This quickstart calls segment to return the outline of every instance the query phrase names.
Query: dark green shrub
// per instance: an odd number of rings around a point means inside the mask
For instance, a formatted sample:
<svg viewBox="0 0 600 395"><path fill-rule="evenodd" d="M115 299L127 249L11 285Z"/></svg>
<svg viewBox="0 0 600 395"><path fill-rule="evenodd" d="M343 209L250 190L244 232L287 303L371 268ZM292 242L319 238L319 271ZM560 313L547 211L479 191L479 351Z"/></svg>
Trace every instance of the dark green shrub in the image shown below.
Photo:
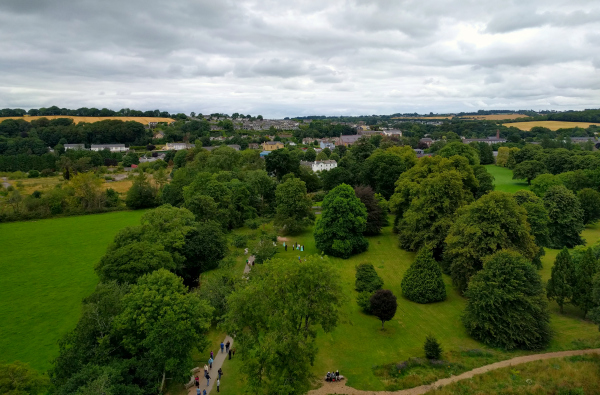
<svg viewBox="0 0 600 395"><path fill-rule="evenodd" d="M438 263L434 260L432 252L426 248L421 248L415 260L406 272L401 284L403 296L412 301L419 303L430 303L446 300L446 292L441 269Z"/></svg>
<svg viewBox="0 0 600 395"><path fill-rule="evenodd" d="M254 230L255 229L259 228L260 224L261 224L260 220L256 219L249 219L244 222L247 227Z"/></svg>
<svg viewBox="0 0 600 395"><path fill-rule="evenodd" d="M361 309L362 312L366 314L371 314L371 306L370 299L373 293L369 292L362 292L358 294L357 299L357 303Z"/></svg>
<svg viewBox="0 0 600 395"><path fill-rule="evenodd" d="M383 285L383 280L379 277L372 264L368 263L360 263L356 268L356 276L355 287L356 291L361 292L367 292L371 294L377 290L381 289Z"/></svg>
<svg viewBox="0 0 600 395"><path fill-rule="evenodd" d="M232 239L232 243L234 247L239 248L244 248L247 246L247 242L248 240L246 236L240 235L233 235Z"/></svg>
<svg viewBox="0 0 600 395"><path fill-rule="evenodd" d="M38 178L40 176L40 172L36 170L30 170L28 173L27 177L30 178Z"/></svg>
<svg viewBox="0 0 600 395"><path fill-rule="evenodd" d="M117 207L119 202L119 196L118 192L111 188L108 188L105 193L106 201L106 207Z"/></svg>
<svg viewBox="0 0 600 395"><path fill-rule="evenodd" d="M441 345L439 343L436 338L431 335L428 335L424 344L424 349L426 358L430 360L440 360L441 355L442 351Z"/></svg>
<svg viewBox="0 0 600 395"><path fill-rule="evenodd" d="M43 178L44 177L54 176L56 174L51 170L53 169L43 169L40 174Z"/></svg>

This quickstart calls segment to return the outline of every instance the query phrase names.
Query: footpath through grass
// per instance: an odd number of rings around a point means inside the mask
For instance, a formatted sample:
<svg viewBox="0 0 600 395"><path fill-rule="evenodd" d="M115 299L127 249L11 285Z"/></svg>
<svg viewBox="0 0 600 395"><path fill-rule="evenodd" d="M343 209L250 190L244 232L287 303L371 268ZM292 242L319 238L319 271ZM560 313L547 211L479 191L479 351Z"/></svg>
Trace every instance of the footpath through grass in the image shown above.
<svg viewBox="0 0 600 395"><path fill-rule="evenodd" d="M525 180L512 180L513 173L510 169L494 165L485 165L487 171L495 177L494 186L495 184L495 190L512 193L524 189L529 190L529 186Z"/></svg>
<svg viewBox="0 0 600 395"><path fill-rule="evenodd" d="M18 360L29 363L33 367L40 370L49 369L51 360L58 354L57 339L74 327L80 315L82 299L92 292L98 280L92 268L103 254L117 231L125 227L138 224L143 211L122 212L0 224L0 360L11 362Z"/></svg>

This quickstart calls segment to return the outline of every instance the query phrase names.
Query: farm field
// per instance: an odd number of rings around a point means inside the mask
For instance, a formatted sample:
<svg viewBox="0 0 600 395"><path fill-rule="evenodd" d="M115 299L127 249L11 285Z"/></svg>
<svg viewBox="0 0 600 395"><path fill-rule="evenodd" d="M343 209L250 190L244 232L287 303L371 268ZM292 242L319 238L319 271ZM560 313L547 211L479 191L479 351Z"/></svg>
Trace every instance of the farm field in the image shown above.
<svg viewBox="0 0 600 395"><path fill-rule="evenodd" d="M22 119L29 122L41 118L53 119L62 118L69 118L73 119L74 123L78 123L83 122L91 123L106 120L136 121L143 124L149 124L149 122L168 122L166 123L174 122L174 120L170 118L154 117L128 117L120 116L98 117L72 116L60 115L53 116L35 116L13 117L0 117L0 123L6 119Z"/></svg>
<svg viewBox="0 0 600 395"><path fill-rule="evenodd" d="M58 349L57 341L65 333L73 328L80 316L81 300L92 292L97 282L93 267L102 255L118 230L138 223L143 211L122 212L0 224L0 245L2 249L0 255L0 328L0 358L8 362L18 360L30 363L35 369L44 370L49 369L51 359L57 355Z"/></svg>
<svg viewBox="0 0 600 395"><path fill-rule="evenodd" d="M508 123L503 126L510 127L515 127L522 130L527 131L534 127L544 127L554 131L559 129L580 127L581 128L587 128L592 125L600 126L600 123L574 122L552 121L534 121L530 122L522 122Z"/></svg>
<svg viewBox="0 0 600 395"><path fill-rule="evenodd" d="M513 173L510 169L494 165L485 165L488 172L494 176L495 180L494 182L495 186L495 190L513 193L519 190L525 189L529 191L529 186L525 180L512 180Z"/></svg>
<svg viewBox="0 0 600 395"><path fill-rule="evenodd" d="M19 189L22 194L32 194L35 190L44 191L48 191L60 184L65 182L62 176L54 176L52 177L26 178L15 180L8 180L6 181L14 187ZM121 178L120 176L118 181L104 181L102 185L102 189L106 189L111 188L120 193L122 198L123 198L132 185L133 181L127 178ZM152 174L147 174L148 178L152 179Z"/></svg>
<svg viewBox="0 0 600 395"><path fill-rule="evenodd" d="M457 117L461 119L486 120L510 120L515 119L526 118L530 117L528 115L520 114L495 114L491 115L483 115L467 116L463 116Z"/></svg>

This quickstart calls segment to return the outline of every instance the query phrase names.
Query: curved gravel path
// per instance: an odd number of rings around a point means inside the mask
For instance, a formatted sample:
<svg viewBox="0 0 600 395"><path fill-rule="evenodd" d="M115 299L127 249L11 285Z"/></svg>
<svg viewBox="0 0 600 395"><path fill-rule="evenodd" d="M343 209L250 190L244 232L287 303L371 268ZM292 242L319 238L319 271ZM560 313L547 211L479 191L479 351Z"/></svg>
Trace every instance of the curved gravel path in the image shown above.
<svg viewBox="0 0 600 395"><path fill-rule="evenodd" d="M409 389L394 391L368 391L358 390L350 387L346 387L346 380L338 383L326 383L321 387L308 393L310 395L344 394L351 395L419 395L446 385L497 369L539 360L558 358L596 353L600 353L600 349L588 349L586 350L577 350L538 354L523 356L483 366L463 373L457 376L441 379L433 383Z"/></svg>

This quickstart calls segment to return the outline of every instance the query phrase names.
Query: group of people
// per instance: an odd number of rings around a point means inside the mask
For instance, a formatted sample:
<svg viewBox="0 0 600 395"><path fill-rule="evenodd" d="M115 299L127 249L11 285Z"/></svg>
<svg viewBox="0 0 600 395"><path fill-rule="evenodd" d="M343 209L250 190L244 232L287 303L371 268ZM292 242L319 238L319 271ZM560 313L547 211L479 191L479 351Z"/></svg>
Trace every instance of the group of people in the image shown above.
<svg viewBox="0 0 600 395"><path fill-rule="evenodd" d="M301 252L304 252L304 245L301 245L297 243L294 243L292 248L294 249L292 250L297 250ZM288 248L288 245L287 245L284 240L283 245L283 246L286 252L287 252Z"/></svg>
<svg viewBox="0 0 600 395"><path fill-rule="evenodd" d="M215 355L211 349L210 356L208 362L204 367L204 377L207 381L206 387L210 386L210 381L211 377L208 370L211 370L213 364ZM229 340L225 343L221 342L220 347L222 353L228 353L230 361L235 354L235 348L231 348L231 344ZM205 388L201 393L200 386L200 380L198 374L195 377L195 384L197 388L196 395L208 395ZM220 381L223 374L222 368L219 368L217 372L218 375L216 383L217 388L217 392L220 392Z"/></svg>
<svg viewBox="0 0 600 395"><path fill-rule="evenodd" d="M327 382L332 382L339 381L344 376L340 376L339 371L340 370L336 370L336 372L327 372L326 379Z"/></svg>

